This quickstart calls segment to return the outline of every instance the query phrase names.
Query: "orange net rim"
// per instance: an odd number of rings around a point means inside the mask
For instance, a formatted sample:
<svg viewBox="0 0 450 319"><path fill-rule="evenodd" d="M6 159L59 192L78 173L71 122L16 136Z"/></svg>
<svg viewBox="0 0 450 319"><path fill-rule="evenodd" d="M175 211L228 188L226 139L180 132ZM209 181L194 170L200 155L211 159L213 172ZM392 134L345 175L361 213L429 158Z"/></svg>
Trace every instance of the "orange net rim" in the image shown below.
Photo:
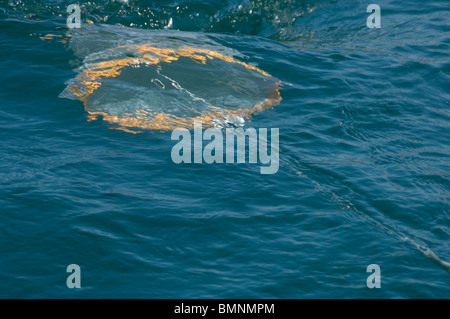
<svg viewBox="0 0 450 319"><path fill-rule="evenodd" d="M78 84L71 84L67 90L83 102L85 111L89 113L88 120L95 120L101 117L108 123L113 125L112 129L122 130L131 133L141 133L141 129L167 131L182 127L190 129L194 129L194 121L202 121L205 127L212 127L214 119L218 119L235 116L248 118L264 110L280 104L282 98L279 90L281 83L277 78L271 95L259 103L250 108L240 108L232 110L224 109L210 105L211 113L193 117L181 117L170 114L154 112L150 110L139 110L134 113L125 113L120 116L112 116L104 112L91 111L87 106L88 97L102 85L101 79L116 77L121 74L122 70L128 66L135 67L145 64L152 64L156 65L162 62L171 63L182 57L187 57L200 64L205 64L209 60L216 58L229 63L238 64L255 71L269 78L276 79L267 73L255 67L212 50L189 47L185 47L181 49L158 48L152 43L147 44L120 46L116 47L128 51L135 51L142 56L94 63L91 67L80 74L75 79Z"/></svg>

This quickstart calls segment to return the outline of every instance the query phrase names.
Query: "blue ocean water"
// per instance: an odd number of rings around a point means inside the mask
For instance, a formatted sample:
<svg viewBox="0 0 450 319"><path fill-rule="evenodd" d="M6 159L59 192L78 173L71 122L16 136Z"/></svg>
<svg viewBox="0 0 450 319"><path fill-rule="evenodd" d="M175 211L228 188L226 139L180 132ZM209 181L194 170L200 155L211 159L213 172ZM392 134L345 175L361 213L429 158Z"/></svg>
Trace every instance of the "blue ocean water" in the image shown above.
<svg viewBox="0 0 450 319"><path fill-rule="evenodd" d="M372 1L266 0L80 1L82 29L68 30L66 23L68 1L0 0L0 139L0 298L450 298L450 179L450 28L448 0L408 1L380 0L381 28L371 29L366 26L367 7ZM279 79L281 103L247 119L244 128L279 128L280 169L274 175L262 175L258 164L174 164L171 158L171 130L144 130L138 134L112 129L114 125L102 119L90 121L82 101L60 95L93 58L112 60L112 47L139 43L173 43L213 49ZM81 289L68 289L66 267L72 263L81 266ZM381 270L381 288L368 289L366 282L369 264L378 264ZM119 86L124 95L131 91L134 99L140 86ZM226 85L249 82L237 77ZM191 72L199 72L203 65L193 66ZM98 93L99 102L111 96Z"/></svg>

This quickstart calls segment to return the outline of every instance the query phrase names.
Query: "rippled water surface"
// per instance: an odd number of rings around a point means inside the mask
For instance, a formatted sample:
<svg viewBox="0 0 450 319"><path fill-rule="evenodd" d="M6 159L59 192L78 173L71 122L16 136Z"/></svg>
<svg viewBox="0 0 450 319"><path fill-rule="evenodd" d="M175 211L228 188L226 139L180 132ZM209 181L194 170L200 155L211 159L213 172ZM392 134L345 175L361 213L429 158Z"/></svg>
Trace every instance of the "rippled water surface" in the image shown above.
<svg viewBox="0 0 450 319"><path fill-rule="evenodd" d="M369 29L366 25L368 1L237 0L159 1L80 1L82 29L67 29L67 1L0 0L0 137L0 284L0 297L220 298L450 298L450 89L450 13L448 1L381 1L381 29ZM273 175L260 174L260 164L174 164L171 158L171 129L180 126L188 127L200 116L212 127L279 128L280 169ZM366 266L377 263L381 269L381 289L368 289ZM82 289L67 289L68 264L80 264Z"/></svg>

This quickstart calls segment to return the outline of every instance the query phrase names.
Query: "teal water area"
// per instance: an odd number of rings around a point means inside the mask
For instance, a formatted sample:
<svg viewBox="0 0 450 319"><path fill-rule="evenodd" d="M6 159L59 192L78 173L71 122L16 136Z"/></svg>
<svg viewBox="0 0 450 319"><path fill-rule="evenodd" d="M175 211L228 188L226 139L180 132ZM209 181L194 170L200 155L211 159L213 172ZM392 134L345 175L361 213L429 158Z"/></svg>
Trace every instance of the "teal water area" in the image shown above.
<svg viewBox="0 0 450 319"><path fill-rule="evenodd" d="M271 1L267 0L227 1L81 1L82 29L74 31L66 27L68 1L0 1L0 298L450 298L450 180L450 34L448 1L403 1L381 0L381 29L369 29L366 25L368 1ZM136 135L113 129L105 120L89 121L82 102L59 97L95 53L132 41L149 42L153 39L216 48L220 52L259 69L280 80L281 103L252 117L244 123L244 128L280 128L280 168L275 175L262 175L258 164L173 164L171 131L147 131ZM72 263L81 266L81 289L68 289L66 267ZM377 263L381 270L381 288L368 289L366 267ZM98 30L107 30L107 36L93 36Z"/></svg>

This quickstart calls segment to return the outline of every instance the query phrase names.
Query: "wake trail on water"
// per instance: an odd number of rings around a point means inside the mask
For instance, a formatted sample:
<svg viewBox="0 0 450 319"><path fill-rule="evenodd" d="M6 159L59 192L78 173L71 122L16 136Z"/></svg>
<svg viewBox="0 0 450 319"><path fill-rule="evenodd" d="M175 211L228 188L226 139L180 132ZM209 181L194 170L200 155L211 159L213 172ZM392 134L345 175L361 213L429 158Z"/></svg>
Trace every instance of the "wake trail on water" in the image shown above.
<svg viewBox="0 0 450 319"><path fill-rule="evenodd" d="M369 226L377 229L386 235L394 238L400 242L408 242L416 249L426 257L432 260L450 272L450 263L438 257L434 251L421 239L416 235L412 235L413 231L406 226L398 223L384 215L382 211L373 206L368 203L364 207L370 207L372 211L367 211L362 208L358 208L353 202L355 196L354 193L358 194L360 200L367 202L363 191L359 191L357 185L341 182L345 180L336 173L320 169L320 172L312 165L302 161L289 154L284 152L280 148L280 166L285 166L294 174L302 178L308 179L321 192L327 195L330 200L336 203L338 207L337 213L353 222L357 220ZM336 185L342 191L338 194L331 189L331 185ZM318 181L326 178L327 182Z"/></svg>

